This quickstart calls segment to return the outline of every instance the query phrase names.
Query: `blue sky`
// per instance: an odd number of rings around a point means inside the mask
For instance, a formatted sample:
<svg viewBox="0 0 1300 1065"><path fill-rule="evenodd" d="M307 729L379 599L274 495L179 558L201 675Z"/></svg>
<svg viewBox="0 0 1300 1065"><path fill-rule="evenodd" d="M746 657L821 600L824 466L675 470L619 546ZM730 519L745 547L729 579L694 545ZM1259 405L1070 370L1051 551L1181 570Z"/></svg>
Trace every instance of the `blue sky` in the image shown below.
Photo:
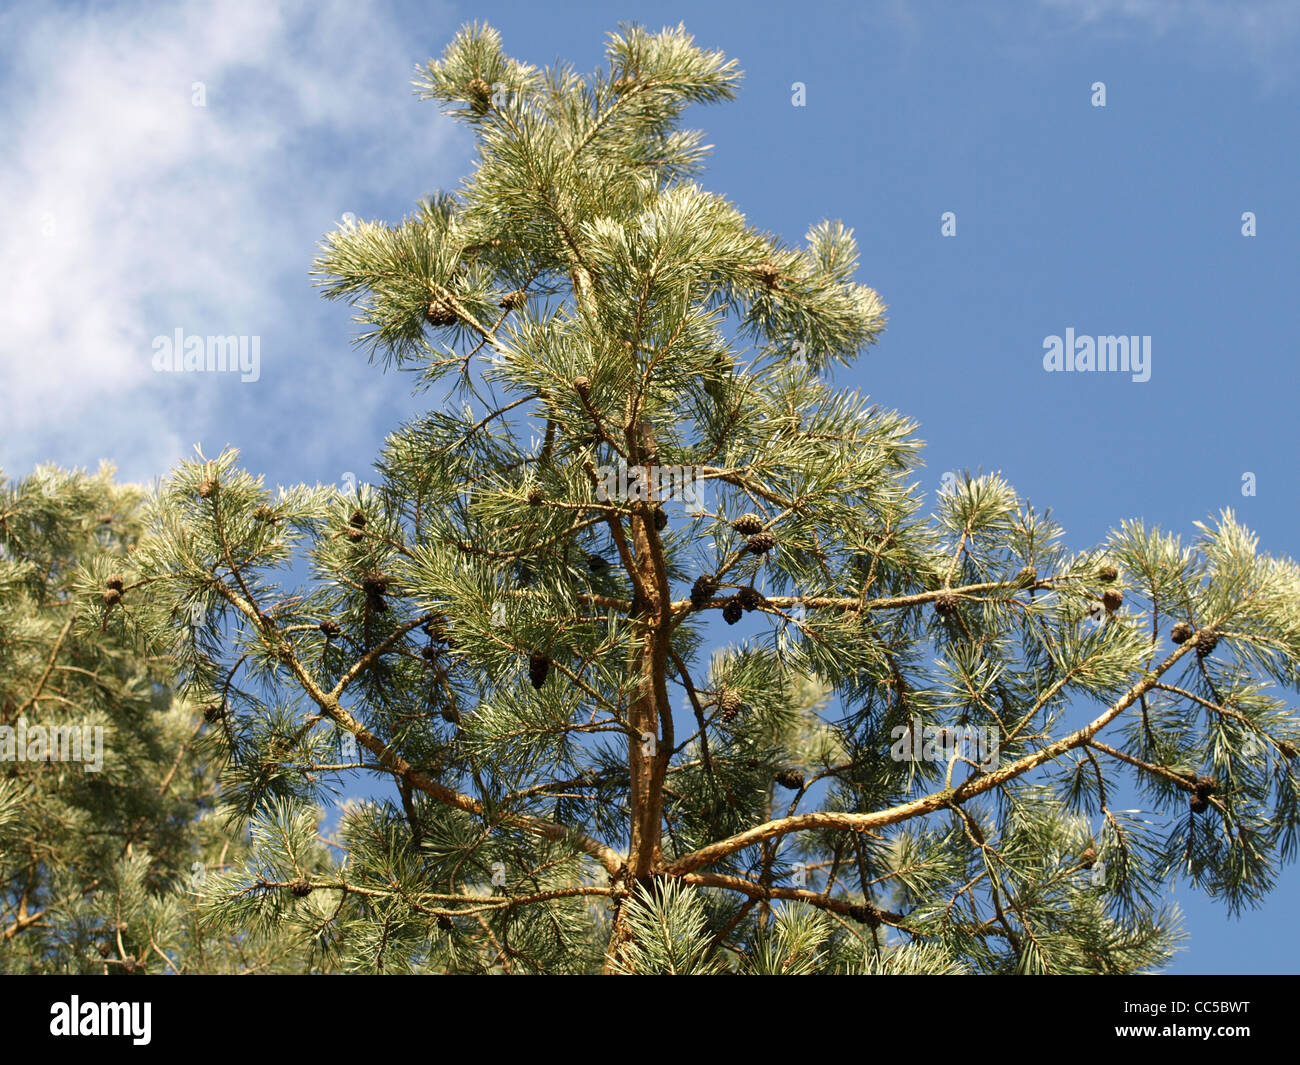
<svg viewBox="0 0 1300 1065"><path fill-rule="evenodd" d="M0 17L0 194L11 216L0 237L0 469L21 476L40 460L92 467L109 458L129 480L152 480L201 442L209 455L232 443L270 484L363 479L387 432L429 402L352 350L348 308L321 302L307 276L317 240L345 214L395 221L433 189L455 187L471 163L470 137L410 94L411 73L471 18L492 22L515 57L542 66L561 56L588 70L600 61L605 33L626 19L657 28L683 20L700 44L735 56L746 73L739 101L689 114L716 147L703 183L731 198L755 224L796 241L823 216L854 228L863 251L859 277L889 304L889 326L879 346L838 380L920 421L929 492L949 469L999 470L1037 506L1051 506L1077 550L1098 542L1124 518L1139 518L1190 538L1193 524L1231 506L1274 555L1297 555L1294 420L1300 189L1300 3L1192 0L1052 0L993 3L756 3L636 3L7 5ZM1190 942L1173 972L1296 972L1298 874L1290 869L1265 908L1237 919L1180 885ZM260 379L153 372L153 338L184 333L261 337ZM1151 336L1150 380L1119 373L1044 373L1043 339L1071 328L1078 334ZM941 215L955 212L956 236L941 236ZM806 85L806 107L791 106L793 82ZM1094 82L1106 83L1106 107L1092 106ZM1245 211L1255 212L1257 236L1242 236ZM1256 495L1241 495L1245 473L1256 475Z"/></svg>

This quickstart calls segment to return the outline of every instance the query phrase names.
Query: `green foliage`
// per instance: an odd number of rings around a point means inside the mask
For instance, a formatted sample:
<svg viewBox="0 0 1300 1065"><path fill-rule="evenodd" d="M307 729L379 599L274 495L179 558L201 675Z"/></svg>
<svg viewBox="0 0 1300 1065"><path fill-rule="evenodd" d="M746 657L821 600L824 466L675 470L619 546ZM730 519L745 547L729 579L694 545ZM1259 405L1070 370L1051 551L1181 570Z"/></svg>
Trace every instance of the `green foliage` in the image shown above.
<svg viewBox="0 0 1300 1065"><path fill-rule="evenodd" d="M818 222L796 248L751 227L738 207L701 187L702 138L677 127L687 105L730 100L740 79L734 64L675 30L611 34L606 71L538 70L508 57L494 29L472 25L418 73L417 89L475 132L478 166L456 193L436 193L396 226L371 221L326 235L315 269L324 294L355 306L362 349L445 390L445 402L391 434L377 463L378 483L353 493L303 485L276 498L228 452L182 464L149 500L112 562L76 551L77 639L167 662L180 707L205 709L185 790L201 814L129 853L104 853L102 877L171 943L235 943L263 968L434 973L1129 973L1165 965L1182 936L1166 891L1182 876L1238 909L1260 902L1297 846L1299 721L1279 692L1300 680L1300 569L1258 553L1254 538L1226 511L1191 543L1129 521L1095 550L1071 553L1050 513L1032 509L1000 475L963 476L924 515L914 422L828 383L881 337L885 307L856 277L857 245L841 222ZM49 568L7 554L0 594L28 597L5 615L7 648L25 648L19 694L31 690L57 621L39 598ZM689 469L701 502L610 490L618 470ZM224 840L200 892L166 894L148 876ZM117 771L148 791L159 762L123 749ZM61 533L68 512L29 501L27 523ZM988 758L945 746L939 728L984 737ZM12 847L14 795L0 789L0 844ZM112 566L124 575L121 602L104 611L103 584ZM302 587L281 584L292 559L310 568ZM1137 790L1146 810L1116 808L1120 789ZM324 806L349 793L335 826Z"/></svg>

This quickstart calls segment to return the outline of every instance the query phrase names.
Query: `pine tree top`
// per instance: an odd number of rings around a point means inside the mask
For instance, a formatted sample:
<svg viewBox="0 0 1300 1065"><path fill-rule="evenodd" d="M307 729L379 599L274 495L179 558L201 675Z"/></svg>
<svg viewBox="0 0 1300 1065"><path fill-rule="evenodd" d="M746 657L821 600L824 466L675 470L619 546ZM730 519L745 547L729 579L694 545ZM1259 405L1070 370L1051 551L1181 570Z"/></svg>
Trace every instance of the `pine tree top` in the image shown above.
<svg viewBox="0 0 1300 1065"><path fill-rule="evenodd" d="M151 502L105 631L141 641L176 665L191 698L227 707L209 732L224 751L223 799L235 822L253 824L250 852L204 891L205 919L224 929L256 927L296 945L313 936L331 965L372 971L1137 972L1161 966L1180 935L1163 893L1183 876L1237 908L1260 900L1296 847L1298 721L1277 689L1295 687L1300 656L1300 570L1258 553L1255 538L1226 511L1191 542L1127 521L1095 549L1071 553L1058 524L1020 499L1002 475L963 477L923 515L914 422L826 382L882 337L884 305L858 281L853 234L838 221L814 224L799 248L753 229L736 207L702 187L702 137L678 128L687 105L731 99L740 72L684 32L624 28L608 38L608 67L585 79L563 65L541 71L506 56L494 29L472 24L418 74L416 89L475 130L479 159L460 190L432 195L401 223L363 222L325 237L315 272L326 296L355 306L364 349L446 393L424 416L393 431L377 464L379 483L353 493L302 485L277 499L228 452L182 465ZM315 809L340 783L378 780L386 796L349 803L332 840L347 861L321 858ZM306 587L282 589L275 570L304 556L313 570ZM1145 813L1115 807L1120 786L1137 787Z"/></svg>

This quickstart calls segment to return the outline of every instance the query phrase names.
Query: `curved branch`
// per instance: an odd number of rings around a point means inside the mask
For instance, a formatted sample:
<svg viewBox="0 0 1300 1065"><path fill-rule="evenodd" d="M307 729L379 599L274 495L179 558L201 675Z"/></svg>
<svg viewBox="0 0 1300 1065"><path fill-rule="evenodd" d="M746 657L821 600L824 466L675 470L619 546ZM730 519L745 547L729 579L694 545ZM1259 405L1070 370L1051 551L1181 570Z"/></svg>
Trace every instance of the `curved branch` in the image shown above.
<svg viewBox="0 0 1300 1065"><path fill-rule="evenodd" d="M1157 684L1159 677L1180 660L1193 646L1190 642L1181 646L1090 724L1066 737L991 773L969 778L958 787L948 789L880 811L868 813L821 811L772 820L720 841L712 843L680 858L666 867L665 873L681 876L753 845L794 832L828 828L860 832L902 822L959 804L993 789L1039 766L1054 760L1069 750L1089 744L1093 736Z"/></svg>

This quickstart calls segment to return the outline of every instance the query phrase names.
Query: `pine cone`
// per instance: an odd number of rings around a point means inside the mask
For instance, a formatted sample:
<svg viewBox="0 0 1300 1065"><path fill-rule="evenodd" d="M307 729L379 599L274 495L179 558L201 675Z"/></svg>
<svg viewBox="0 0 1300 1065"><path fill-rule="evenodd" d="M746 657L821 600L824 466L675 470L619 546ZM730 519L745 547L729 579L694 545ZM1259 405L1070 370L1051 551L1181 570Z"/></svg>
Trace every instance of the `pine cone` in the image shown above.
<svg viewBox="0 0 1300 1065"><path fill-rule="evenodd" d="M450 636L448 630L446 617L439 615L426 622L423 627L423 632L435 642L450 646Z"/></svg>
<svg viewBox="0 0 1300 1065"><path fill-rule="evenodd" d="M777 542L776 538L771 532L763 531L750 536L747 541L747 550L753 554L765 554L774 548Z"/></svg>
<svg viewBox="0 0 1300 1065"><path fill-rule="evenodd" d="M747 513L737 518L732 524L733 529L742 535L751 536L762 531L764 526L763 519L759 514Z"/></svg>
<svg viewBox="0 0 1300 1065"><path fill-rule="evenodd" d="M849 907L848 915L853 919L873 929L877 928L882 923L879 914L873 907L863 904L855 904Z"/></svg>
<svg viewBox="0 0 1300 1065"><path fill-rule="evenodd" d="M576 393L581 397L586 398L589 396L591 388L591 382L589 378L585 376L579 376L573 380L572 385Z"/></svg>
<svg viewBox="0 0 1300 1065"><path fill-rule="evenodd" d="M1033 566L1026 566L1019 571L1017 575L1017 582L1022 586L1026 586L1034 584L1037 580L1037 573Z"/></svg>
<svg viewBox="0 0 1300 1065"><path fill-rule="evenodd" d="M736 598L740 603L744 611L751 612L759 607L765 602L765 598L751 586L743 588L737 593Z"/></svg>
<svg viewBox="0 0 1300 1065"><path fill-rule="evenodd" d="M934 611L941 617L947 618L956 612L959 602L959 598L955 595L949 592L945 592L934 599Z"/></svg>
<svg viewBox="0 0 1300 1065"><path fill-rule="evenodd" d="M1095 846L1090 844L1080 855L1080 861L1083 867L1087 869L1092 869L1097 859L1097 851Z"/></svg>
<svg viewBox="0 0 1300 1065"><path fill-rule="evenodd" d="M1112 613L1119 608L1123 601L1122 593L1109 589L1101 595L1101 600L1108 613Z"/></svg>
<svg viewBox="0 0 1300 1065"><path fill-rule="evenodd" d="M741 697L737 692L731 689L725 688L719 695L718 703L721 719L726 722L730 722L734 720L743 708Z"/></svg>
<svg viewBox="0 0 1300 1065"><path fill-rule="evenodd" d="M770 259L764 259L754 268L754 272L758 277L769 289L776 287L780 277L780 271L776 264Z"/></svg>
<svg viewBox="0 0 1300 1065"><path fill-rule="evenodd" d="M729 599L723 609L723 618L729 625L733 625L740 620L743 614L743 608L736 597Z"/></svg>
<svg viewBox="0 0 1300 1065"><path fill-rule="evenodd" d="M444 301L440 299L430 301L426 310L426 320L435 327L446 327L456 324L458 319L453 309Z"/></svg>
<svg viewBox="0 0 1300 1065"><path fill-rule="evenodd" d="M110 587L106 587L101 594L102 601L105 607L111 608L121 602L122 596L120 591Z"/></svg>
<svg viewBox="0 0 1300 1065"><path fill-rule="evenodd" d="M371 572L362 578L361 584L366 596L366 605L369 610L376 613L386 612L388 608L384 596L388 589L388 582L386 576L378 572Z"/></svg>
<svg viewBox="0 0 1300 1065"><path fill-rule="evenodd" d="M266 523L274 521L275 516L273 508L263 505L259 505L252 511L252 516L255 521Z"/></svg>
<svg viewBox="0 0 1300 1065"><path fill-rule="evenodd" d="M667 515L662 506L655 506L653 513L653 524L656 531L662 532L668 524L669 520Z"/></svg>
<svg viewBox="0 0 1300 1065"><path fill-rule="evenodd" d="M1217 790L1217 782L1214 778L1207 776L1199 776L1193 779L1194 794L1189 801L1190 809L1196 813L1201 813L1208 809L1210 796L1215 794Z"/></svg>
<svg viewBox="0 0 1300 1065"><path fill-rule="evenodd" d="M211 724L215 724L221 721L224 717L224 712L223 707L219 704L213 704L204 708L203 713L203 717L206 723Z"/></svg>
<svg viewBox="0 0 1300 1065"><path fill-rule="evenodd" d="M529 677L534 688L540 690L548 676L551 666L551 659L543 653L534 653L530 656L529 665Z"/></svg>
<svg viewBox="0 0 1300 1065"><path fill-rule="evenodd" d="M467 89L472 99L472 103L476 110L486 110L492 102L492 90L490 84L482 78L477 76L468 83Z"/></svg>
<svg viewBox="0 0 1300 1065"><path fill-rule="evenodd" d="M786 789L793 790L799 790L803 788L805 783L805 777L802 771L792 768L778 770L774 775L775 782Z"/></svg>
<svg viewBox="0 0 1300 1065"><path fill-rule="evenodd" d="M586 556L586 561L589 572L598 573L608 570L610 564L607 559L598 554L593 553Z"/></svg>
<svg viewBox="0 0 1300 1065"><path fill-rule="evenodd" d="M1197 656L1202 659L1212 653L1218 645L1218 634L1212 629L1208 628L1197 631L1195 647Z"/></svg>
<svg viewBox="0 0 1300 1065"><path fill-rule="evenodd" d="M1294 760L1300 752L1300 748L1296 745L1286 740L1278 741L1277 747L1279 751L1287 760Z"/></svg>
<svg viewBox="0 0 1300 1065"><path fill-rule="evenodd" d="M1097 577L1102 582L1108 583L1117 579L1118 575L1118 571L1116 567L1112 565L1105 565L1098 570Z"/></svg>
<svg viewBox="0 0 1300 1065"><path fill-rule="evenodd" d="M100 957L105 959L111 956L112 952L112 947L106 942L101 942L96 946L96 950Z"/></svg>
<svg viewBox="0 0 1300 1065"><path fill-rule="evenodd" d="M524 305L526 301L526 295L523 290L514 290L504 295L499 302L499 306L503 309L509 311L514 310Z"/></svg>
<svg viewBox="0 0 1300 1065"><path fill-rule="evenodd" d="M437 924L439 929L443 931L449 931L453 927L451 919L446 914L440 914L437 918Z"/></svg>
<svg viewBox="0 0 1300 1065"><path fill-rule="evenodd" d="M197 493L202 499L209 499L217 495L219 488L219 484L217 480L213 478L205 478L198 484Z"/></svg>
<svg viewBox="0 0 1300 1065"><path fill-rule="evenodd" d="M541 505L544 499L543 493L537 488L533 488L528 492L527 501L530 506L537 506Z"/></svg>
<svg viewBox="0 0 1300 1065"><path fill-rule="evenodd" d="M718 580L711 574L706 574L697 578L693 584L690 597L692 605L696 610L703 610L718 589Z"/></svg>
<svg viewBox="0 0 1300 1065"><path fill-rule="evenodd" d="M306 898L313 890L312 886L308 880L300 877L289 882L288 886L291 893L297 898Z"/></svg>
<svg viewBox="0 0 1300 1065"><path fill-rule="evenodd" d="M327 638L337 637L341 633L341 629L338 623L330 619L325 619L319 623L318 628Z"/></svg>
<svg viewBox="0 0 1300 1065"><path fill-rule="evenodd" d="M442 707L440 711L440 715L444 721L450 724L459 724L461 721L461 712L453 705L448 704Z"/></svg>
<svg viewBox="0 0 1300 1065"><path fill-rule="evenodd" d="M1185 622L1179 622L1173 626L1170 634L1172 641L1176 644L1182 644L1192 637L1194 633L1193 627Z"/></svg>
<svg viewBox="0 0 1300 1065"><path fill-rule="evenodd" d="M121 574L115 573L107 578L105 584L107 589L121 592L124 587L124 579Z"/></svg>

